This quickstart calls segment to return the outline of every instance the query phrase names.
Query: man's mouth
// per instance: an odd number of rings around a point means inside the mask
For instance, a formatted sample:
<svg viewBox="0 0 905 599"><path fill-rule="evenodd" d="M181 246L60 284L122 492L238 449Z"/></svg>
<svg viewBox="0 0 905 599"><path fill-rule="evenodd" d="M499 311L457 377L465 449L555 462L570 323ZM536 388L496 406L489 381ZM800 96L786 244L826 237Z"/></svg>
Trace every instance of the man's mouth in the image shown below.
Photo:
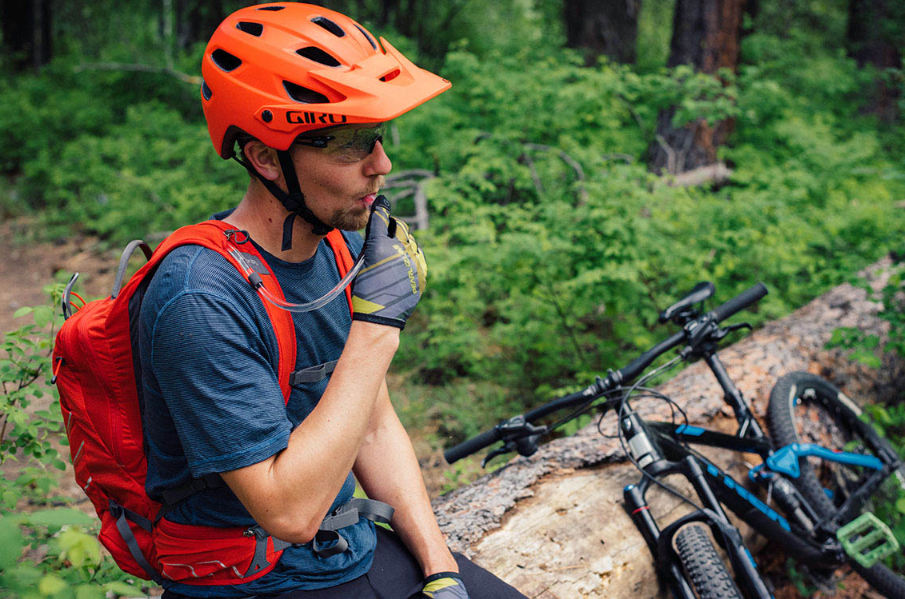
<svg viewBox="0 0 905 599"><path fill-rule="evenodd" d="M368 209L372 205L376 198L377 193L375 193L364 196L359 199Z"/></svg>

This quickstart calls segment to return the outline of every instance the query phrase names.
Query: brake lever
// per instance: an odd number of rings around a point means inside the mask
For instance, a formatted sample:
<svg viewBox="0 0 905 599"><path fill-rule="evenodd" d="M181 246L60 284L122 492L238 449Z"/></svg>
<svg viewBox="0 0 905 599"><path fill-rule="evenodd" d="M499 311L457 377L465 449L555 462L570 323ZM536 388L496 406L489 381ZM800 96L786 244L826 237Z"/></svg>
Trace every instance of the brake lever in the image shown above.
<svg viewBox="0 0 905 599"><path fill-rule="evenodd" d="M481 464L481 469L485 468L488 463L493 459L498 456L507 453L515 451L516 449L513 442L510 441L505 443L504 445L492 451L483 458Z"/></svg>
<svg viewBox="0 0 905 599"><path fill-rule="evenodd" d="M539 438L547 432L547 427L537 427L528 422L523 415L518 415L498 425L497 428L505 444L490 452L482 461L481 468L485 467L490 460L500 455L511 452L518 452L521 456L529 457L537 451Z"/></svg>
<svg viewBox="0 0 905 599"><path fill-rule="evenodd" d="M713 340L719 341L726 337L729 334L738 330L745 329L753 330L753 326L749 323L745 322L731 325L727 327L718 329L717 331L713 333Z"/></svg>

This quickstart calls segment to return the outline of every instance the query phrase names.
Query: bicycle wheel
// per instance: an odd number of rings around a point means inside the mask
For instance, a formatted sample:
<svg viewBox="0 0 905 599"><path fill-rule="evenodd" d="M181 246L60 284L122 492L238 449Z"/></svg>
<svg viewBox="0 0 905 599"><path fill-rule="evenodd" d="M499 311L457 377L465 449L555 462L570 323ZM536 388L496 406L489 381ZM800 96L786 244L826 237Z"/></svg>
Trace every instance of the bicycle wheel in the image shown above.
<svg viewBox="0 0 905 599"><path fill-rule="evenodd" d="M715 548L704 524L696 523L683 527L675 536L676 551L688 577L696 593L700 599L742 599L742 595L736 586Z"/></svg>
<svg viewBox="0 0 905 599"><path fill-rule="evenodd" d="M771 392L767 414L770 433L777 448L794 443L813 443L835 450L877 455L884 451L895 453L891 446L872 426L861 419L862 410L828 381L806 372L796 372L784 376L778 381ZM815 458L799 459L800 477L791 480L819 515L826 516L838 510L853 491L861 485L869 474L858 468ZM843 515L841 522L848 522L864 511L873 511L885 516L892 514L897 495L905 489L905 479L900 472L889 478L879 490L863 504L852 507L851 512ZM877 564L867 569L851 560L852 565L876 590L893 599L905 599L905 581L883 564Z"/></svg>

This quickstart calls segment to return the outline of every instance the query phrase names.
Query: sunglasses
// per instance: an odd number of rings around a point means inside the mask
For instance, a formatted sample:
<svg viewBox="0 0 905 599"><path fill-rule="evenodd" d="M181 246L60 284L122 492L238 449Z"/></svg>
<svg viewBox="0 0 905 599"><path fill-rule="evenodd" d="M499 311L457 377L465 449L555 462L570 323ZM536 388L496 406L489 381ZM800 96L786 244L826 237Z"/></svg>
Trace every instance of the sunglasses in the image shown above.
<svg viewBox="0 0 905 599"><path fill-rule="evenodd" d="M372 153L378 141L382 141L386 127L386 123L380 123L375 126L369 127L362 127L346 126L324 131L322 135L308 137L302 136L296 139L294 143L322 149L329 155L341 162L357 162L362 160Z"/></svg>

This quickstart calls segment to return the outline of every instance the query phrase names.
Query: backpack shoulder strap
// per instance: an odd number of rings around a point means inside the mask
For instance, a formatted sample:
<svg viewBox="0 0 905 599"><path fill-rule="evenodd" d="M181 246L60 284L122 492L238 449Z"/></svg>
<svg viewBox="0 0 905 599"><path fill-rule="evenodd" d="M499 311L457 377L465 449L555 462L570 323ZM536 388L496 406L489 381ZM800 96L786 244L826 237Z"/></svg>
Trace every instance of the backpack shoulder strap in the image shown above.
<svg viewBox="0 0 905 599"><path fill-rule="evenodd" d="M337 229L333 229L327 234L326 238L327 242L334 254L339 272L340 278L344 277L351 269L354 263L344 237L341 231ZM345 288L345 292L350 311L352 313L352 287L350 285Z"/></svg>
<svg viewBox="0 0 905 599"><path fill-rule="evenodd" d="M280 285L269 266L252 243L247 243L247 234L237 231L229 224L219 220L211 220L180 228L162 241L154 251L149 261L135 274L118 297L130 298L135 288L147 275L152 274L166 255L176 248L185 245L199 245L217 252L238 270L247 282L248 276L236 258L229 253L232 248L256 257L255 263L267 269L266 276L261 278L266 289L279 298L285 298ZM291 389L290 377L296 363L296 337L291 313L278 307L267 301L262 302L273 327L278 347L278 380L284 399L287 403Z"/></svg>

